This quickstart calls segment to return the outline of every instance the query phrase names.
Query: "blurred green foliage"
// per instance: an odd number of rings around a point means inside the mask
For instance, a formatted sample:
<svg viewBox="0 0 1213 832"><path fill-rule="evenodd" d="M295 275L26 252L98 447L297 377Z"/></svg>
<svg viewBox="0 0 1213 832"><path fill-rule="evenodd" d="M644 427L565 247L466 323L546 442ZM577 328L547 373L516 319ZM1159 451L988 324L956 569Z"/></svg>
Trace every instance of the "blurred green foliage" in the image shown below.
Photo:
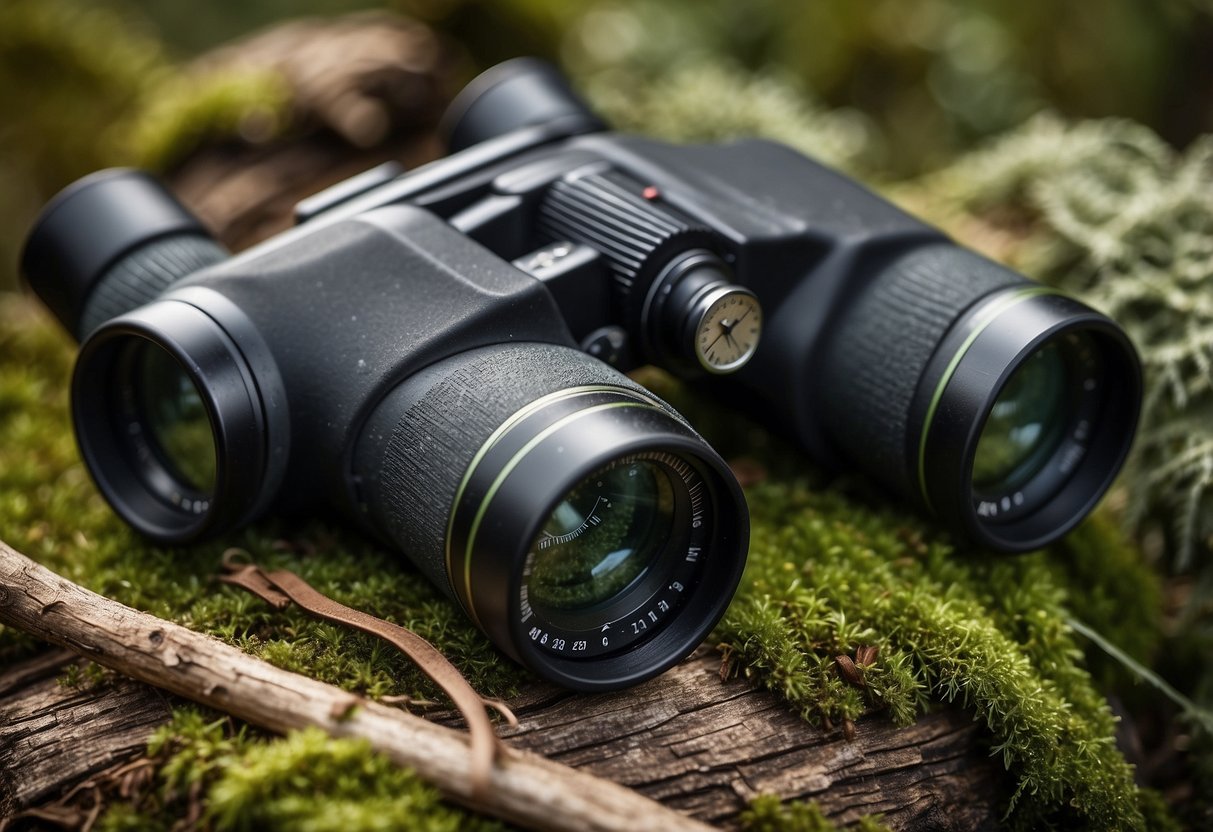
<svg viewBox="0 0 1213 832"><path fill-rule="evenodd" d="M0 289L10 283L18 246L32 215L56 188L107 163L108 155L98 140L101 129L128 111L149 82L163 73L165 64L159 42L148 29L134 24L108 9L56 1L15 0L0 7L0 143Z"/></svg>
<svg viewBox="0 0 1213 832"><path fill-rule="evenodd" d="M13 287L20 244L36 211L58 190L76 178L104 166L127 165L165 169L188 142L210 134L231 135L251 126L262 136L281 128L287 90L278 78L266 74L184 73L170 59L154 27L140 14L118 2L87 3L80 0L9 0L0 6L0 158L0 290Z"/></svg>
<svg viewBox="0 0 1213 832"><path fill-rule="evenodd" d="M594 0L572 4L561 0L484 0L397 0L397 7L433 19L456 31L483 64L531 49L556 57L577 76L622 67L654 77L685 63L734 63L747 70L787 78L830 107L849 107L865 113L888 139L885 169L904 174L939 165L976 138L1006 130L1046 106L1077 117L1125 116L1152 126L1178 145L1213 127L1213 51L1208 48L1213 31L1207 4L1180 0L1106 0L1077 4L1037 0L749 0Z"/></svg>
<svg viewBox="0 0 1213 832"><path fill-rule="evenodd" d="M272 110L276 93L266 81L189 90L180 84L181 61L205 49L289 16L337 13L382 6L426 19L450 33L482 65L518 54L539 54L558 60L581 81L602 88L613 79L623 92L642 92L644 118L625 118L633 130L648 122L696 117L690 107L702 107L702 121L719 112L719 103L693 101L664 108L649 82L666 78L663 96L698 74L730 66L814 104L787 105L790 120L805 106L837 111L864 150L865 170L891 179L939 166L977 139L1009 129L1044 107L1072 116L1125 116L1144 123L1178 146L1213 128L1213 5L1207 0L1112 0L1062 5L1048 0L751 0L587 0L224 0L186 5L170 0L8 0L0 6L0 207L0 288L12 285L18 243L37 208L65 183L99 166L123 163L171 165L173 130L162 131L150 141L128 122L146 120L149 111L180 120L182 108L207 107L221 127L256 102ZM770 117L768 135L784 133Z"/></svg>

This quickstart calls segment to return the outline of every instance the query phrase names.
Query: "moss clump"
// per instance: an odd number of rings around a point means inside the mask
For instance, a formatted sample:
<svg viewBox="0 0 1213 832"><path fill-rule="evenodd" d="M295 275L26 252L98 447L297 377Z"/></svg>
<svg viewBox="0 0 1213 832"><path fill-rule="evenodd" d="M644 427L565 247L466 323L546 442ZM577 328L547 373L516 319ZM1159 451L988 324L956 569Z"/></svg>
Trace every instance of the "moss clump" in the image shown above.
<svg viewBox="0 0 1213 832"><path fill-rule="evenodd" d="M880 822L880 816L865 816L855 823L844 827L838 826L828 818L814 801L796 801L785 804L775 795L761 795L753 800L740 817L742 832L835 832L841 828L858 832L889 832L889 828Z"/></svg>
<svg viewBox="0 0 1213 832"><path fill-rule="evenodd" d="M113 162L158 170L166 169L210 136L238 135L247 140L265 140L279 134L288 122L290 91L284 79L275 72L218 70L207 74L170 75L148 92L140 107L113 130Z"/></svg>
<svg viewBox="0 0 1213 832"><path fill-rule="evenodd" d="M275 739L261 738L242 728L232 732L228 718L215 719L191 708L178 711L171 722L153 734L148 753L159 762L155 790L134 804L115 804L101 817L100 830L170 829L169 817L194 816L213 828L227 830L289 829L310 832L344 832L409 829L430 832L501 832L508 827L445 804L434 789L370 748L365 741L331 738L314 728Z"/></svg>

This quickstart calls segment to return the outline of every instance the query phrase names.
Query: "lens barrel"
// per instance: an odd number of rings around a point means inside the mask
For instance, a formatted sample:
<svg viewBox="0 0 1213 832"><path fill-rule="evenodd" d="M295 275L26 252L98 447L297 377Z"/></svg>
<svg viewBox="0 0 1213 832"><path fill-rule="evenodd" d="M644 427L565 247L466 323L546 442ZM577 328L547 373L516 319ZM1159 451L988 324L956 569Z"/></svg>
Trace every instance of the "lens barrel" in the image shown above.
<svg viewBox="0 0 1213 832"><path fill-rule="evenodd" d="M982 544L1005 551L1029 551L1045 545L1069 531L1089 513L1112 482L1128 453L1140 409L1142 381L1137 357L1124 332L1110 320L1073 299L1037 284L995 292L965 313L948 334L923 373L911 412L912 437L917 434L917 473L919 492L939 516ZM1008 389L1020 397L1034 393L1054 400L1044 413L1016 413L1017 401L1007 396ZM987 457L1007 453L1006 446L1016 442L1016 433L1024 437L1008 459ZM1011 423L1001 423L994 410L1000 406L1010 411ZM1003 476L981 477L981 472L992 465ZM1037 362L1050 362L1044 371L1037 370Z"/></svg>
<svg viewBox="0 0 1213 832"><path fill-rule="evenodd" d="M957 531L977 544L1006 552L1032 551L1061 537L1086 516L1113 481L1131 445L1142 396L1140 364L1131 344L1116 323L1064 294L1038 284L952 243L927 245L887 260L870 281L857 287L824 341L818 399L822 424L841 455L879 481L927 507Z"/></svg>
<svg viewBox="0 0 1213 832"><path fill-rule="evenodd" d="M404 382L377 407L359 441L354 461L362 503L372 522L440 586L446 589L501 649L542 676L577 690L605 690L633 684L662 672L694 650L722 615L740 579L749 538L744 496L726 465L672 410L613 369L576 350L548 344L512 344L469 351L436 364Z"/></svg>

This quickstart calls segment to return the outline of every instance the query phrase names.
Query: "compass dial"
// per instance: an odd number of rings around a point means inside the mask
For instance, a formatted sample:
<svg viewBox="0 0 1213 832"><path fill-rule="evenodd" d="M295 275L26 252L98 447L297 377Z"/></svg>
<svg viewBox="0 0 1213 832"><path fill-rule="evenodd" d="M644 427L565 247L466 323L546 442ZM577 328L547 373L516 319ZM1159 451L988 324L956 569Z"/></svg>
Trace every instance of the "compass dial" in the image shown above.
<svg viewBox="0 0 1213 832"><path fill-rule="evenodd" d="M701 366L710 373L720 374L734 372L746 364L754 354L760 339L762 328L762 311L756 296L748 290L735 286L725 285L708 292L696 305L691 317L695 323L693 335L693 351Z"/></svg>

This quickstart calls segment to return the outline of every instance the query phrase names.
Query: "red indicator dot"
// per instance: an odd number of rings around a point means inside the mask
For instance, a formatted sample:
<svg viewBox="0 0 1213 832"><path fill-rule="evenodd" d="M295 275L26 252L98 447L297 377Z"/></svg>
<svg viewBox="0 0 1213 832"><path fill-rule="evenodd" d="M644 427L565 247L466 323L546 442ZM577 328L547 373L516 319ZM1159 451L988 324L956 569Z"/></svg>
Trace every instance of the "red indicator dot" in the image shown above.
<svg viewBox="0 0 1213 832"><path fill-rule="evenodd" d="M642 197L648 201L654 201L660 198L660 191L656 186L650 185L644 188L642 192Z"/></svg>

